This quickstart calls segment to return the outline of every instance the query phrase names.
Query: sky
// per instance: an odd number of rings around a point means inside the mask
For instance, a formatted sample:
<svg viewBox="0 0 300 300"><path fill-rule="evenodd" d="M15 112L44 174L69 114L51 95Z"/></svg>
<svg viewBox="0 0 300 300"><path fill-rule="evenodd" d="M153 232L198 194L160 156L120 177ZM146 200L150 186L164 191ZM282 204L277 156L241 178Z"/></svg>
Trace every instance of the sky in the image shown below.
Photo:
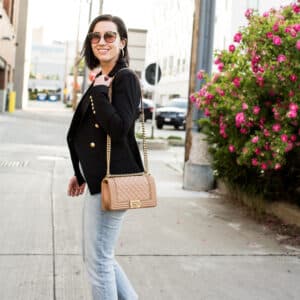
<svg viewBox="0 0 300 300"><path fill-rule="evenodd" d="M76 40L79 15L79 6L81 9L80 32L80 40L83 40L88 28L89 0L30 0L30 18L32 28L44 27L44 39L47 44L52 42L54 40L63 42L67 40ZM123 19L128 28L133 28L148 29L149 15L151 7L151 1L145 0L103 0L103 13L108 13L119 16ZM99 14L99 0L93 0L93 8L92 19Z"/></svg>

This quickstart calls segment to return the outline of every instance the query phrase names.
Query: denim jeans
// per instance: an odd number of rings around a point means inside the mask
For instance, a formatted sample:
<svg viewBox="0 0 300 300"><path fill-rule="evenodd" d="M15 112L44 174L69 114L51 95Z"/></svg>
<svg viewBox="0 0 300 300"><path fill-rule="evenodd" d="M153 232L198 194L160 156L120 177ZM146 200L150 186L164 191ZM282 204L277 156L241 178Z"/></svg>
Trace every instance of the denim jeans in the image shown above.
<svg viewBox="0 0 300 300"><path fill-rule="evenodd" d="M138 296L122 268L115 259L114 254L114 250L120 231L122 223L126 210L116 211L105 211L101 210L100 200L101 194L91 195L88 190L85 194L83 214L83 259L85 263L88 279L91 285L93 300L137 300Z"/></svg>

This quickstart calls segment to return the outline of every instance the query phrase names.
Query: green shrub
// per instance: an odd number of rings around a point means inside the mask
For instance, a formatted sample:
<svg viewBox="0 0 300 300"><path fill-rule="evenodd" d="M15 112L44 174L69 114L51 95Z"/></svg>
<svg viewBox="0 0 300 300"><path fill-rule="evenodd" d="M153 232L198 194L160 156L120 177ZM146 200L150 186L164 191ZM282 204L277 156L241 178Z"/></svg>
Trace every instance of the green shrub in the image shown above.
<svg viewBox="0 0 300 300"><path fill-rule="evenodd" d="M196 77L205 82L201 89L191 95L190 99L208 118L201 121L201 125L207 137L213 157L213 167L217 176L223 179L232 185L237 185L247 191L253 193L261 194L268 199L296 199L300 205L296 191L300 186L300 33L300 6L299 1L277 10L272 9L261 16L255 11L248 9L245 14L249 21L248 25L235 34L233 43L228 50L217 51L215 63L219 71L211 76L200 70Z"/></svg>

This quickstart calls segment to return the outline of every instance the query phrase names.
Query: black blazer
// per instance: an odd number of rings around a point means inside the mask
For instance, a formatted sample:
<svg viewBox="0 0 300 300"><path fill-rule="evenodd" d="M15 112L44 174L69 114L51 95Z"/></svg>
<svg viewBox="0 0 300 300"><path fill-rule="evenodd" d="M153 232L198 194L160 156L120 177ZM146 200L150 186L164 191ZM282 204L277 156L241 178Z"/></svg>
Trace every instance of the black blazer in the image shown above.
<svg viewBox="0 0 300 300"><path fill-rule="evenodd" d="M110 168L111 174L118 174L142 172L144 170L134 131L135 121L138 117L139 113L139 106L141 98L141 91L139 81L137 77L133 71L127 68L125 62L121 61L115 65L113 69L109 74L110 77L115 76L112 85L112 104L109 103L108 92L108 87L103 85L95 86L91 85L84 94L79 103L73 117L67 136L67 140L75 175L80 185L86 181L91 194L101 193L101 182L106 174L106 145L107 133L111 138L111 159ZM93 98L94 108L91 103L90 95ZM78 167L80 162L82 168Z"/></svg>

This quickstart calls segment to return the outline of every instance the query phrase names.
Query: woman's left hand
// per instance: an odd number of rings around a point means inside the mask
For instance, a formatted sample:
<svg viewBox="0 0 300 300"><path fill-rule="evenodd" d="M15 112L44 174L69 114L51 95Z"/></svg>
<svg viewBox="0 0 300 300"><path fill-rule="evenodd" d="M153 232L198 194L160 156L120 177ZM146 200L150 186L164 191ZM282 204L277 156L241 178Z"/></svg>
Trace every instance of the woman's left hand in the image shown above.
<svg viewBox="0 0 300 300"><path fill-rule="evenodd" d="M98 76L96 79L95 77L94 86L101 85L110 86L111 82L112 82L112 78L107 76L108 75L102 75Z"/></svg>

